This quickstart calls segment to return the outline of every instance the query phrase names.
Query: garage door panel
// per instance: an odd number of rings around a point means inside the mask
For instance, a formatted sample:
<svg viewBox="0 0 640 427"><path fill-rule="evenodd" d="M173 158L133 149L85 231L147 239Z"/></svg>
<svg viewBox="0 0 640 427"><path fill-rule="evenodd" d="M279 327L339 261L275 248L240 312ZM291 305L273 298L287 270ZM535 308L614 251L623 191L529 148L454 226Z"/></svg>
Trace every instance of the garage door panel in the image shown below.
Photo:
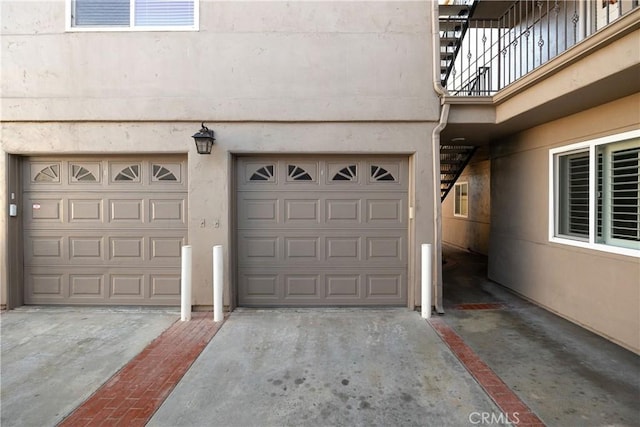
<svg viewBox="0 0 640 427"><path fill-rule="evenodd" d="M182 246L184 246L185 242L183 236L168 237L150 237L149 240L150 256L149 261L153 264L158 263L167 266L176 266L180 265L181 251Z"/></svg>
<svg viewBox="0 0 640 427"><path fill-rule="evenodd" d="M105 286L105 278L103 274L69 274L69 296L73 298L98 298L103 299L107 293Z"/></svg>
<svg viewBox="0 0 640 427"><path fill-rule="evenodd" d="M25 197L25 201L23 211L26 217L26 220L34 224L60 224L64 221L63 212L64 201L63 198L51 198L51 196L39 196L35 197Z"/></svg>
<svg viewBox="0 0 640 427"><path fill-rule="evenodd" d="M25 285L35 297L43 297L56 299L60 299L66 297L64 284L66 280L66 275L62 273L48 272L43 271L43 272L31 274L25 282Z"/></svg>
<svg viewBox="0 0 640 427"><path fill-rule="evenodd" d="M150 199L148 204L149 210L148 222L153 225L154 224L160 225L163 224L185 224L186 222L185 214L186 210L186 200L183 198L175 198L173 199Z"/></svg>
<svg viewBox="0 0 640 427"><path fill-rule="evenodd" d="M403 273L392 274L386 273L381 273L377 274L366 274L366 290L368 299L381 299L386 300L391 298L400 299L404 298L402 284L405 279Z"/></svg>
<svg viewBox="0 0 640 427"><path fill-rule="evenodd" d="M134 223L139 224L143 223L143 218L144 200L138 198L134 199L109 199L109 223Z"/></svg>
<svg viewBox="0 0 640 427"><path fill-rule="evenodd" d="M139 263L143 261L145 252L144 243L144 236L130 236L124 237L114 236L110 236L108 240L109 242L109 260L119 263Z"/></svg>
<svg viewBox="0 0 640 427"><path fill-rule="evenodd" d="M325 275L325 280L326 298L329 300L353 300L355 301L361 299L362 294L361 283L361 274L338 274L334 273Z"/></svg>
<svg viewBox="0 0 640 427"><path fill-rule="evenodd" d="M140 299L144 299L144 274L139 274L126 273L124 274L110 274L110 297L114 299L122 298L127 299L135 298Z"/></svg>
<svg viewBox="0 0 640 427"><path fill-rule="evenodd" d="M320 199L284 199L284 224L286 225L293 224L304 227L312 227L319 223L320 219Z"/></svg>
<svg viewBox="0 0 640 427"><path fill-rule="evenodd" d="M352 226L361 223L362 201L361 199L337 199L329 198L324 200L326 208L326 222L327 226L333 227L341 225Z"/></svg>
<svg viewBox="0 0 640 427"><path fill-rule="evenodd" d="M239 284L241 292L249 299L266 300L271 301L276 300L281 298L278 291L279 285L278 287L279 278L278 274L268 274L264 272L254 271L256 272L247 272L241 275Z"/></svg>
<svg viewBox="0 0 640 427"><path fill-rule="evenodd" d="M302 262L318 262L322 260L321 255L321 238L314 236L297 236L284 237L285 247L284 258L284 262L288 264L293 261Z"/></svg>
<svg viewBox="0 0 640 427"><path fill-rule="evenodd" d="M68 236L69 246L69 260L71 264L81 263L102 264L106 261L104 247L104 238L101 236Z"/></svg>
<svg viewBox="0 0 640 427"><path fill-rule="evenodd" d="M288 268L323 265L328 268L345 266L362 267L406 267L406 232L390 229L361 231L357 233L340 230L316 230L315 235L303 234L298 230L290 229L285 231L261 230L238 232L238 263L240 267L262 266Z"/></svg>
<svg viewBox="0 0 640 427"><path fill-rule="evenodd" d="M182 156L159 156L155 158L110 158L28 159L25 169L24 210L25 299L27 303L50 304L100 304L177 305L180 300L180 264L181 248L187 240L187 187L186 162Z"/></svg>
<svg viewBox="0 0 640 427"><path fill-rule="evenodd" d="M343 269L335 269L329 272L322 269L302 269L290 268L286 270L271 267L242 269L239 276L239 291L243 296L242 304L246 306L302 306L343 305L362 306L383 304L388 305L402 305L406 303L406 273L401 269L372 269L367 272L347 268Z"/></svg>
<svg viewBox="0 0 640 427"><path fill-rule="evenodd" d="M268 232L263 233L246 233L239 236L239 251L240 255L238 262L243 265L254 263L272 263L277 262L281 259L280 248L282 239Z"/></svg>
<svg viewBox="0 0 640 427"><path fill-rule="evenodd" d="M240 305L264 306L329 305L402 305L406 303L407 196L407 158L348 156L329 156L320 159L290 156L272 157L238 158L237 218L239 298Z"/></svg>
<svg viewBox="0 0 640 427"><path fill-rule="evenodd" d="M80 223L85 224L102 223L104 218L103 213L103 199L70 198L68 201L69 223Z"/></svg>
<svg viewBox="0 0 640 427"><path fill-rule="evenodd" d="M296 300L300 299L305 300L322 300L322 288L320 284L321 279L321 275L317 274L300 274L285 274L284 277L285 300Z"/></svg>
<svg viewBox="0 0 640 427"><path fill-rule="evenodd" d="M61 235L38 235L30 234L25 237L25 262L29 263L35 260L41 260L41 262L62 262L65 258L65 252L64 248L65 240Z"/></svg>
<svg viewBox="0 0 640 427"><path fill-rule="evenodd" d="M279 203L277 199L269 198L261 198L260 196L252 194L240 200L239 211L241 226L246 227L251 227L251 224L276 224L281 223L279 216Z"/></svg>
<svg viewBox="0 0 640 427"><path fill-rule="evenodd" d="M151 300L167 300L174 301L178 298L180 298L181 284L181 278L180 274L174 274L150 274L150 296Z"/></svg>
<svg viewBox="0 0 640 427"><path fill-rule="evenodd" d="M362 239L358 236L346 236L341 235L337 236L326 236L326 255L325 259L331 264L358 263L362 260L361 253Z"/></svg>
<svg viewBox="0 0 640 427"><path fill-rule="evenodd" d="M403 210L407 203L405 198L389 199L380 199L370 198L366 200L367 208L367 223L376 226L406 226L406 214Z"/></svg>

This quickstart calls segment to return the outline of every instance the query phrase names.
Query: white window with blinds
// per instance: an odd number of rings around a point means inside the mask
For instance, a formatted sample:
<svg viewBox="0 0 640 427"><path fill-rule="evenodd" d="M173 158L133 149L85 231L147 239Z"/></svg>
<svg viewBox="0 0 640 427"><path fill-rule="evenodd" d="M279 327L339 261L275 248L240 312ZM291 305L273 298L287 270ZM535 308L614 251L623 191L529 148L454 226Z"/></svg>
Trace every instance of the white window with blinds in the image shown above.
<svg viewBox="0 0 640 427"><path fill-rule="evenodd" d="M549 237L550 241L640 257L640 130L638 130L550 150L550 184Z"/></svg>
<svg viewBox="0 0 640 427"><path fill-rule="evenodd" d="M132 30L153 31L198 30L199 12L199 0L67 0L67 29L71 31L113 31Z"/></svg>

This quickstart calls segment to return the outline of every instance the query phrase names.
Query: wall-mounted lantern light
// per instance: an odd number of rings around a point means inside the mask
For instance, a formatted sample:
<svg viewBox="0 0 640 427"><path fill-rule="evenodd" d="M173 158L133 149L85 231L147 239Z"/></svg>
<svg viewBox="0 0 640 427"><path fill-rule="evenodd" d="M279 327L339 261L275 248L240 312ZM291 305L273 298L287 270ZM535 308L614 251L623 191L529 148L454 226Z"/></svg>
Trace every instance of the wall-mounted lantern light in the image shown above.
<svg viewBox="0 0 640 427"><path fill-rule="evenodd" d="M209 129L205 126L203 121L201 130L192 136L194 138L198 154L211 154L212 147L215 140L214 135L214 131Z"/></svg>

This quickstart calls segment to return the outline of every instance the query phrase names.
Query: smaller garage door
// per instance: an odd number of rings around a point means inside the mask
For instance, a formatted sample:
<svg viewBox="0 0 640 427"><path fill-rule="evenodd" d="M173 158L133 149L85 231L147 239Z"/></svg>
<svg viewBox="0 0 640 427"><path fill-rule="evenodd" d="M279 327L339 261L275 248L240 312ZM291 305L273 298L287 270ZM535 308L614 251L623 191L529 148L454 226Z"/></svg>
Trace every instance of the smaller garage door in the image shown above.
<svg viewBox="0 0 640 427"><path fill-rule="evenodd" d="M247 306L405 305L407 300L407 158L350 156L346 157L327 157L320 158L300 157L240 157L237 166L238 260L239 304Z"/></svg>
<svg viewBox="0 0 640 427"><path fill-rule="evenodd" d="M30 158L26 160L24 170L24 194L23 201L25 304L166 305L178 305L180 300L180 263L181 247L187 239L187 188L186 163L184 157L171 156L152 158Z"/></svg>

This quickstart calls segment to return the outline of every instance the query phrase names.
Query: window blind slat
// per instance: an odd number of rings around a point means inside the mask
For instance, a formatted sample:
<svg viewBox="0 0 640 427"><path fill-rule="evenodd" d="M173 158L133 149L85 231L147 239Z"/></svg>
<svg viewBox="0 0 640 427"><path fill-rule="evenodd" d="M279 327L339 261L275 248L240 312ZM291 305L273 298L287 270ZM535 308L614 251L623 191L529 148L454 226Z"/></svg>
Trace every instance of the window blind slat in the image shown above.
<svg viewBox="0 0 640 427"><path fill-rule="evenodd" d="M635 241L640 241L640 147L623 150L613 151L611 157L611 234L613 238Z"/></svg>
<svg viewBox="0 0 640 427"><path fill-rule="evenodd" d="M76 26L128 26L130 21L130 0L75 0L75 13L74 20Z"/></svg>
<svg viewBox="0 0 640 427"><path fill-rule="evenodd" d="M193 0L135 0L135 24L138 26L188 26L193 25L194 13L194 5Z"/></svg>

